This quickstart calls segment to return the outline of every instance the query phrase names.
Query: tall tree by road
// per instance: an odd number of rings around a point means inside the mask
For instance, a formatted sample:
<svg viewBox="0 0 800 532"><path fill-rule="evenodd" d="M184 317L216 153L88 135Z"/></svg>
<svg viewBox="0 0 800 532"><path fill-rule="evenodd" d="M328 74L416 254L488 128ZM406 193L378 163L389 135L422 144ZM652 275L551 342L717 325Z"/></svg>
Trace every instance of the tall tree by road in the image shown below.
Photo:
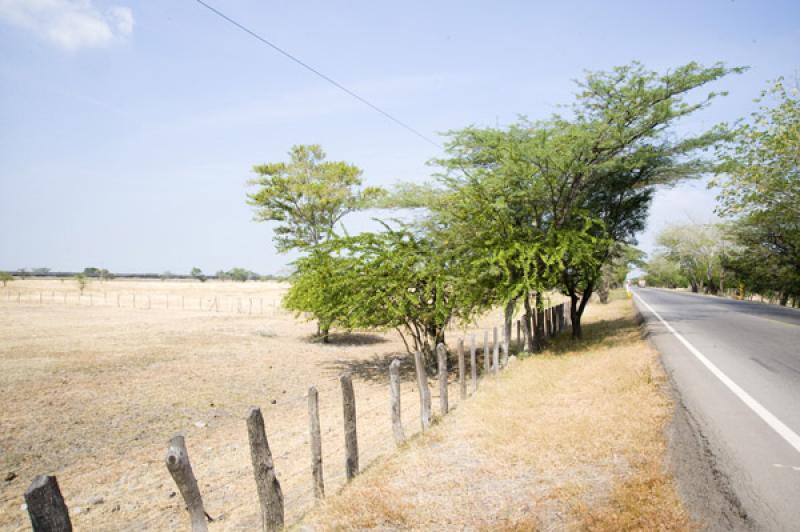
<svg viewBox="0 0 800 532"><path fill-rule="evenodd" d="M255 207L255 220L265 222L274 222L274 240L277 250L281 252L297 249L305 252L335 236L335 226L346 215L368 204L382 193L380 189L368 187L362 189L361 171L357 166L341 161L326 161L326 154L319 145L294 145L289 152L290 162L274 162L254 166L253 170L259 176L249 181L250 186L258 187L255 192L248 194L248 203ZM318 321L320 334L325 342L328 337L327 320ZM326 291L325 282L316 289Z"/></svg>

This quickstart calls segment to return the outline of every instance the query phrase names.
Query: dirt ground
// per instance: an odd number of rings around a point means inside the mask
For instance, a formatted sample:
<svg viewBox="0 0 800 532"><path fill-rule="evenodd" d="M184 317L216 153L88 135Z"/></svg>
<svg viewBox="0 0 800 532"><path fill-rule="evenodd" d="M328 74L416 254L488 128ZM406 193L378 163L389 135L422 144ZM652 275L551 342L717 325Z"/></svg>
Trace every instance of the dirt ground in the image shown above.
<svg viewBox="0 0 800 532"><path fill-rule="evenodd" d="M286 503L287 521L293 523L313 505L308 441L307 388L315 384L320 392L326 491L333 494L343 484L344 464L341 395L337 376L343 371L353 372L358 410L359 444L362 468L395 448L391 433L387 378L389 361L395 356L404 357L403 410L408 434L418 431L418 403L411 366L397 333L336 335L329 346L310 341L316 327L280 310L277 305L286 285L270 282L125 281L91 282L81 297L73 280L15 280L0 292L0 529L30 529L22 493L36 474L56 474L77 530L159 530L187 528L189 520L164 463L167 440L176 432L183 433L214 531L257 528L259 519L244 418L249 406L261 406ZM483 320L481 325L500 323L496 314ZM459 403L453 383L450 403Z"/></svg>

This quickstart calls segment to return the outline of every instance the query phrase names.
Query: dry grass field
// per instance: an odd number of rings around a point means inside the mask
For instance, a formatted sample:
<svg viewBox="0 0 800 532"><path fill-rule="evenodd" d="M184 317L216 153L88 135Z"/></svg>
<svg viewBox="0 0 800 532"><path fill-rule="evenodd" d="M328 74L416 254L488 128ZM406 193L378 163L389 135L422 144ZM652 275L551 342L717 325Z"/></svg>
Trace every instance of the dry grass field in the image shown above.
<svg viewBox="0 0 800 532"><path fill-rule="evenodd" d="M333 493L344 480L341 396L337 376L346 369L353 372L357 400L361 466L394 449L390 426L387 369L392 356L405 353L397 333L335 336L329 346L309 341L315 327L275 308L286 286L269 282L111 281L90 283L80 299L75 281L16 280L0 296L0 529L29 529L28 513L22 508L24 491L35 474L55 473L78 530L161 530L186 528L188 519L163 461L169 436L183 432L214 530L252 529L259 519L244 418L250 405L261 406L286 501L287 519L294 523L312 505L306 393L311 384L319 388L327 492ZM418 422L410 422L419 405L410 383L403 390L407 433L418 431ZM414 382L406 359L404 380Z"/></svg>
<svg viewBox="0 0 800 532"><path fill-rule="evenodd" d="M479 529L584 528L591 529L680 528L687 523L662 464L664 445L661 430L671 408L660 387L663 379L655 354L639 340L627 300L589 307L587 340L578 347L559 338L550 354L519 362L515 370L483 381L478 394L459 405L456 383L451 383L450 401L456 410L423 437L415 437L397 454L390 428L387 366L394 356L403 356L403 416L407 435L419 432L418 401L411 364L396 333L339 335L327 346L310 340L316 327L278 309L277 303L286 287L278 283L254 283L117 280L91 283L80 299L75 281L14 281L0 296L0 477L0 529L29 530L22 494L35 474L56 474L78 530L167 530L188 528L188 515L163 462L169 436L183 432L214 531L258 528L259 517L244 418L250 405L261 406L286 501L288 523L306 522L320 529L368 527L462 529L467 523ZM344 370L354 373L362 476L343 491L344 464L341 397L337 376ZM327 503L313 511L306 391L311 384L319 388ZM499 324L499 314L486 316L476 327ZM434 413L438 410L437 386L432 382ZM464 331L452 331L451 343Z"/></svg>
<svg viewBox="0 0 800 532"><path fill-rule="evenodd" d="M637 530L688 530L692 527L665 466L664 426L670 417L673 407L664 387L665 377L655 352L640 337L629 300L618 299L606 306L592 305L583 341L577 344L560 337L545 354L520 361L513 370L486 380L477 394L426 434L413 440L401 451L356 479L353 483L306 516L307 525L316 530L402 529L407 530L581 530L604 531Z"/></svg>

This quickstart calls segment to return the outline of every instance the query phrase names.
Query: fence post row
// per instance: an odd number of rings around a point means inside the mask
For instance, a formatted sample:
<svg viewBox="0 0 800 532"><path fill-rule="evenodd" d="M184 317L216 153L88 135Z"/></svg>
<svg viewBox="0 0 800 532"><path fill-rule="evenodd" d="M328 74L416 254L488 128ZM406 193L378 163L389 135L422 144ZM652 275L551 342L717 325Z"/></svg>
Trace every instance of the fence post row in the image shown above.
<svg viewBox="0 0 800 532"><path fill-rule="evenodd" d="M38 475L32 482L25 492L24 497L32 527L34 532L72 532L72 526L69 516L67 507L61 493L55 476Z"/></svg>
<svg viewBox="0 0 800 532"><path fill-rule="evenodd" d="M263 530L267 531L282 530L284 523L284 501L280 484L275 473L274 465L265 430L264 422L261 410L253 406L248 413L247 422L248 435L255 481L259 498Z"/></svg>
<svg viewBox="0 0 800 532"><path fill-rule="evenodd" d="M401 412L401 401L400 360L396 358L391 361L389 370L390 380L391 409L393 436L398 447L404 443L405 437L402 425Z"/></svg>
<svg viewBox="0 0 800 532"><path fill-rule="evenodd" d="M343 410L346 460L345 461L345 469L346 477L348 481L352 480L359 472L359 462L356 419L356 406L351 374L345 373L340 376L343 399Z"/></svg>
<svg viewBox="0 0 800 532"><path fill-rule="evenodd" d="M431 423L431 397L425 365L424 359L421 352L417 351L415 354L415 366L420 398L420 415L421 427L423 432L429 428Z"/></svg>
<svg viewBox="0 0 800 532"><path fill-rule="evenodd" d="M308 391L308 401L310 428L310 439L312 467L313 492L316 499L324 498L323 461L322 456L321 429L319 413L319 409L318 392L315 386L311 386Z"/></svg>
<svg viewBox="0 0 800 532"><path fill-rule="evenodd" d="M183 435L176 435L170 440L165 461L168 469L182 496L190 514L192 532L207 532L206 515L197 481L193 473Z"/></svg>

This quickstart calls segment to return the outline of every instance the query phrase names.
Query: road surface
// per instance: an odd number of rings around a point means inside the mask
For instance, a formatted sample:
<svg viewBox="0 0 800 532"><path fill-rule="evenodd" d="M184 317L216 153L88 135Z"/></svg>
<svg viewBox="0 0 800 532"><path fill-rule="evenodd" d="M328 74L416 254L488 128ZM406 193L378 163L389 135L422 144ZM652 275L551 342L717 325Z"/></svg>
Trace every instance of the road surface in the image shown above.
<svg viewBox="0 0 800 532"><path fill-rule="evenodd" d="M694 428L694 437L700 439L704 457L713 473L709 478L742 520L720 520L707 524L711 528L751 528L763 530L800 531L800 380L800 311L777 306L655 289L636 289L634 298L638 308L647 321L651 340L662 354L665 368L670 376L681 406ZM704 498L703 491L715 488L702 483L692 489L699 498Z"/></svg>

